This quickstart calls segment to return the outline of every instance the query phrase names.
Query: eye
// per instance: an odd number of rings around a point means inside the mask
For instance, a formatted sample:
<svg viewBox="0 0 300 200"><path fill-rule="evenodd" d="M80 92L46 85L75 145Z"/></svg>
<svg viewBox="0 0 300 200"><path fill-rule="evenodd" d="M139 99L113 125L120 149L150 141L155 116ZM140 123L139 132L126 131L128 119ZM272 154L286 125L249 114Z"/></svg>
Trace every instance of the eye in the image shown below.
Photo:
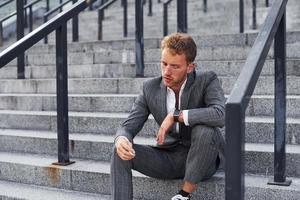
<svg viewBox="0 0 300 200"><path fill-rule="evenodd" d="M167 65L167 63L162 61L161 60L161 65L164 67L168 66Z"/></svg>

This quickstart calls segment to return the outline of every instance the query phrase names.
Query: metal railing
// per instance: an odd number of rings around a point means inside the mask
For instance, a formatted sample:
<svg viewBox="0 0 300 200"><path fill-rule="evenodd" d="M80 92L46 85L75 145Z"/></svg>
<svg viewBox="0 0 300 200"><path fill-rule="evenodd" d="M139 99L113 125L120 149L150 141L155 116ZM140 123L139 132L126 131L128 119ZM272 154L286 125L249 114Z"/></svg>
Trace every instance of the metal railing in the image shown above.
<svg viewBox="0 0 300 200"><path fill-rule="evenodd" d="M136 50L135 54L136 66L136 77L144 77L144 26L143 5L143 1L139 0L135 0L135 25L136 29L135 34L135 50Z"/></svg>
<svg viewBox="0 0 300 200"><path fill-rule="evenodd" d="M80 0L69 8L69 9L54 17L19 40L1 52L0 53L0 69L19 55L23 53L28 49L41 40L47 35L56 30L56 82L57 104L57 124L58 146L58 162L54 164L63 165L67 165L72 163L69 158L69 140L68 117L68 90L67 59L67 22L72 18L77 15L82 11L86 9L90 4L95 2L95 0L85 1L87 0ZM23 2L22 0L18 0L19 2Z"/></svg>
<svg viewBox="0 0 300 200"><path fill-rule="evenodd" d="M104 10L108 8L110 6L118 0L110 0L106 2L98 8L98 40L102 40L103 38L103 29L102 22L104 18ZM123 12L123 33L124 37L127 37L127 4L127 0L122 0Z"/></svg>
<svg viewBox="0 0 300 200"><path fill-rule="evenodd" d="M187 0L177 0L177 30L178 32L187 33L188 24L187 15ZM174 0L168 0L163 3L163 34L165 37L168 33L168 5Z"/></svg>
<svg viewBox="0 0 300 200"><path fill-rule="evenodd" d="M24 25L26 21L27 23L27 9L29 9L29 31L30 33L33 29L33 12L32 10L33 6L43 0L36 0L30 3L25 5L23 8L26 14L25 16ZM5 17L1 19L0 20L0 46L4 45L3 44L3 22L11 18L12 17L17 15L17 11L15 11ZM3 6L7 5L9 3L13 1L9 0L5 2L3 2L0 6L0 7ZM46 6L47 8L47 5Z"/></svg>
<svg viewBox="0 0 300 200"><path fill-rule="evenodd" d="M62 8L69 3L71 3L72 1L73 4L77 2L77 0L68 0L64 2L62 2L62 0L59 1L60 4L57 6L53 8L45 13L44 14L43 19L45 24L48 20L49 16L58 11L59 9L59 12L62 12ZM78 16L74 16L73 18L72 25L72 41L78 41L79 36L78 35ZM47 44L48 42L48 37L47 35L44 39L44 43Z"/></svg>
<svg viewBox="0 0 300 200"><path fill-rule="evenodd" d="M225 182L226 200L240 200L244 199L244 171L245 127L245 112L258 80L271 45L274 39L275 78L275 128L274 133L275 137L274 158L274 179L269 182L269 184L288 185L292 182L286 179L285 174L285 145L286 123L286 16L285 18L287 0L278 0L273 2L273 4L271 8L260 32L259 33L241 72L226 103L226 123L225 127L226 141L226 153Z"/></svg>
<svg viewBox="0 0 300 200"><path fill-rule="evenodd" d="M244 33L244 0L239 0L239 30L240 33ZM256 11L256 0L252 0L252 29L256 29L257 28ZM267 0L265 2L265 6L268 7L269 7L269 1Z"/></svg>

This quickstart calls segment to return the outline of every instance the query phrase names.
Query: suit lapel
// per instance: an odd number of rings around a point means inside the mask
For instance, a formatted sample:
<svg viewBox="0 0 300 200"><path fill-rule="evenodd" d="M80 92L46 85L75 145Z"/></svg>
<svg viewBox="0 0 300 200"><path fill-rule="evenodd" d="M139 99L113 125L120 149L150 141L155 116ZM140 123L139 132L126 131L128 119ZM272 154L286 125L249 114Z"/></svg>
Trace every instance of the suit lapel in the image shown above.
<svg viewBox="0 0 300 200"><path fill-rule="evenodd" d="M189 72L187 79L187 81L185 87L181 96L181 105L180 110L184 110L188 108L188 104L191 91L191 86L193 85L195 77L195 71L194 71L190 73Z"/></svg>
<svg viewBox="0 0 300 200"><path fill-rule="evenodd" d="M163 81L162 79L160 86L160 88L159 95L157 95L157 99L156 103L157 107L159 107L160 108L159 113L161 114L160 118L162 119L160 120L164 120L165 116L167 115L166 98L167 93L167 89L163 82Z"/></svg>

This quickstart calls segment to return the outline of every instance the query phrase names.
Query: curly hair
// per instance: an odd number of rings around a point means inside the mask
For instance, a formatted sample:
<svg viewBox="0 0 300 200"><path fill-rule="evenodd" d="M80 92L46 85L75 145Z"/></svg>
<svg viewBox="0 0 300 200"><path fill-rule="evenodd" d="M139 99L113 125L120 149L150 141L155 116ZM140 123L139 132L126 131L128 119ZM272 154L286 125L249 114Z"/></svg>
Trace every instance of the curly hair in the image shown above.
<svg viewBox="0 0 300 200"><path fill-rule="evenodd" d="M192 37L186 34L180 33L172 33L171 35L165 36L161 42L161 48L162 50L166 48L168 48L171 52L173 54L180 54L178 55L184 54L186 57L187 62L190 63L194 62L195 58L197 54L197 47Z"/></svg>

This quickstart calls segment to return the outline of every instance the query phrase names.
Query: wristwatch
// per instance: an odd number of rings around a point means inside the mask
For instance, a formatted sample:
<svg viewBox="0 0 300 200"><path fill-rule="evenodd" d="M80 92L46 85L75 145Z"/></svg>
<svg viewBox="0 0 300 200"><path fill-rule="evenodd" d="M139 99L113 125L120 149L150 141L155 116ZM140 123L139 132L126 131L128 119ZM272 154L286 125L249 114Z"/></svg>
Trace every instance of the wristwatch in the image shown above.
<svg viewBox="0 0 300 200"><path fill-rule="evenodd" d="M175 110L173 113L173 117L175 122L179 122L179 120L180 110Z"/></svg>

